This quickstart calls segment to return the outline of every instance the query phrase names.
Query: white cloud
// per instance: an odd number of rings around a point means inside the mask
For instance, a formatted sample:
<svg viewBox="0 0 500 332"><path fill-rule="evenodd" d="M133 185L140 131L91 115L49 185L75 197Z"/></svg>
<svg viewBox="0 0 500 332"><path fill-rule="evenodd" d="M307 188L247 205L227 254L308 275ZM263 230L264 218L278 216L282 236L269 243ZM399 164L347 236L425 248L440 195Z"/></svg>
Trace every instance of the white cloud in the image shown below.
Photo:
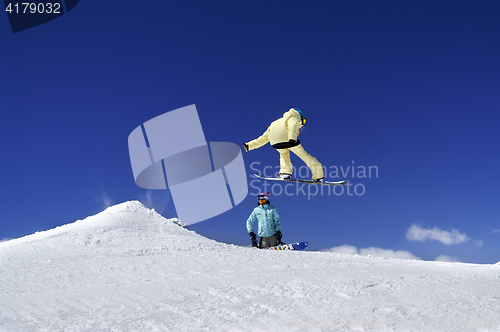
<svg viewBox="0 0 500 332"><path fill-rule="evenodd" d="M450 245L457 244L469 241L471 239L465 234L461 234L458 230L454 229L450 231L445 231L435 227L432 229L427 229L415 224L413 224L408 230L406 234L407 239L411 241L422 241L433 240L438 241L446 245Z"/></svg>
<svg viewBox="0 0 500 332"><path fill-rule="evenodd" d="M407 251L396 251L388 249L376 248L377 247L361 248L359 249L354 246L346 245L342 245L344 246L335 247L328 249L322 251L336 253L352 254L351 255L357 254L363 256L367 256L391 258L421 260L422 259Z"/></svg>
<svg viewBox="0 0 500 332"><path fill-rule="evenodd" d="M343 245L343 246L336 247L324 250L324 251L336 253L342 253L354 255L354 254L358 254L358 251L356 247L354 246L347 245Z"/></svg>
<svg viewBox="0 0 500 332"><path fill-rule="evenodd" d="M448 262L459 262L458 258L448 256L444 255L439 255L435 260L435 261Z"/></svg>
<svg viewBox="0 0 500 332"><path fill-rule="evenodd" d="M491 232L494 233L500 233L500 229L495 228L491 228Z"/></svg>

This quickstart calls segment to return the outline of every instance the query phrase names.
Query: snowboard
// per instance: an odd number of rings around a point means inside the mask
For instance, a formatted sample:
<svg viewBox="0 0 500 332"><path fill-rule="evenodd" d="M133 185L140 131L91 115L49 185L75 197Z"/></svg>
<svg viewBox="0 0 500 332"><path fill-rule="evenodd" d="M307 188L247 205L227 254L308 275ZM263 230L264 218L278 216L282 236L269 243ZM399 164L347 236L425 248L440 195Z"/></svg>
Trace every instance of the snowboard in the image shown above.
<svg viewBox="0 0 500 332"><path fill-rule="evenodd" d="M268 250L303 250L308 246L308 242L297 242L299 243L285 244L267 248L264 249Z"/></svg>
<svg viewBox="0 0 500 332"><path fill-rule="evenodd" d="M255 177L260 178L265 180L280 181L289 182L302 183L311 184L324 185L337 186L341 186L346 184L349 182L346 180L334 182L328 181L320 182L316 182L312 180L300 179L283 179L272 177L264 177L254 174L252 175Z"/></svg>

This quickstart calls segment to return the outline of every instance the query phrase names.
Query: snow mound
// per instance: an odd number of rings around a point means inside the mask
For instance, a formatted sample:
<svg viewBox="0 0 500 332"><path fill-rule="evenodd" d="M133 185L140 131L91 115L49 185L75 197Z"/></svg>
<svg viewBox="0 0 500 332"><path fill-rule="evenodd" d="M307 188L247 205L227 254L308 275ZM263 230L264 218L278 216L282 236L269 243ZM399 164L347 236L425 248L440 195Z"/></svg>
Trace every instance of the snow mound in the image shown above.
<svg viewBox="0 0 500 332"><path fill-rule="evenodd" d="M21 238L0 243L0 249L14 248L22 245L40 250L51 247L55 250L63 250L67 254L71 248L94 247L99 248L126 248L130 250L174 249L181 250L220 247L225 245L201 236L185 229L185 224L177 218L167 219L138 201L128 201L108 208L102 212L84 219L49 230L35 233Z"/></svg>

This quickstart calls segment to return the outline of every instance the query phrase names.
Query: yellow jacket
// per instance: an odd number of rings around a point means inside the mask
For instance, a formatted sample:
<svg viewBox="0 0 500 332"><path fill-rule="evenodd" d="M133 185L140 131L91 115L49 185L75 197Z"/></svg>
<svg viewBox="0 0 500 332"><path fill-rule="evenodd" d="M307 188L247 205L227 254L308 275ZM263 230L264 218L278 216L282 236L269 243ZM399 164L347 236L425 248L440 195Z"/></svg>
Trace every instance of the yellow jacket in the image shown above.
<svg viewBox="0 0 500 332"><path fill-rule="evenodd" d="M299 134L299 129L303 126L300 114L293 108L283 114L283 117L272 122L266 131L259 137L247 143L249 151L259 148L269 142L274 147L278 149L281 148L289 148L301 144L297 138ZM295 143L290 143L290 140L295 141Z"/></svg>

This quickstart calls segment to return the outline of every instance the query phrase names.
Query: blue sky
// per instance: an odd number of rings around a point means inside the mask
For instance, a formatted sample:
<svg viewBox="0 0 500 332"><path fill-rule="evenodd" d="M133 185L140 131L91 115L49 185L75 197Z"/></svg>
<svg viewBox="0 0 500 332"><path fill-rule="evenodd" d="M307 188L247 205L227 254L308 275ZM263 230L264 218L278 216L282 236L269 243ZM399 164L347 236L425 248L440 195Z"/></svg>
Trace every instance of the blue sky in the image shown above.
<svg viewBox="0 0 500 332"><path fill-rule="evenodd" d="M304 148L330 170L356 168L355 176L347 174L352 195L318 194L310 197L299 190L290 195L279 194L281 187L272 187L271 202L277 207L282 219L284 242L308 240L313 251L334 248L361 253L383 250L404 252L429 261L441 255L465 262L492 263L500 261L499 153L500 61L500 3L493 1L196 1L81 1L72 11L53 21L13 35L6 14L0 16L0 240L18 237L72 222L103 210L107 205L138 199L168 217L177 216L169 191L148 191L135 186L128 154L127 137L134 128L155 116L190 104L196 104L207 141L246 142L261 135L270 123L293 106L302 110L308 121L300 136ZM250 245L244 224L256 203L255 193L264 186L249 179L249 196L234 209L189 228L221 242ZM268 145L243 155L248 173L278 164L278 153ZM371 177L357 177L357 171L371 166L379 172ZM303 165L300 160L291 158L297 168Z"/></svg>

